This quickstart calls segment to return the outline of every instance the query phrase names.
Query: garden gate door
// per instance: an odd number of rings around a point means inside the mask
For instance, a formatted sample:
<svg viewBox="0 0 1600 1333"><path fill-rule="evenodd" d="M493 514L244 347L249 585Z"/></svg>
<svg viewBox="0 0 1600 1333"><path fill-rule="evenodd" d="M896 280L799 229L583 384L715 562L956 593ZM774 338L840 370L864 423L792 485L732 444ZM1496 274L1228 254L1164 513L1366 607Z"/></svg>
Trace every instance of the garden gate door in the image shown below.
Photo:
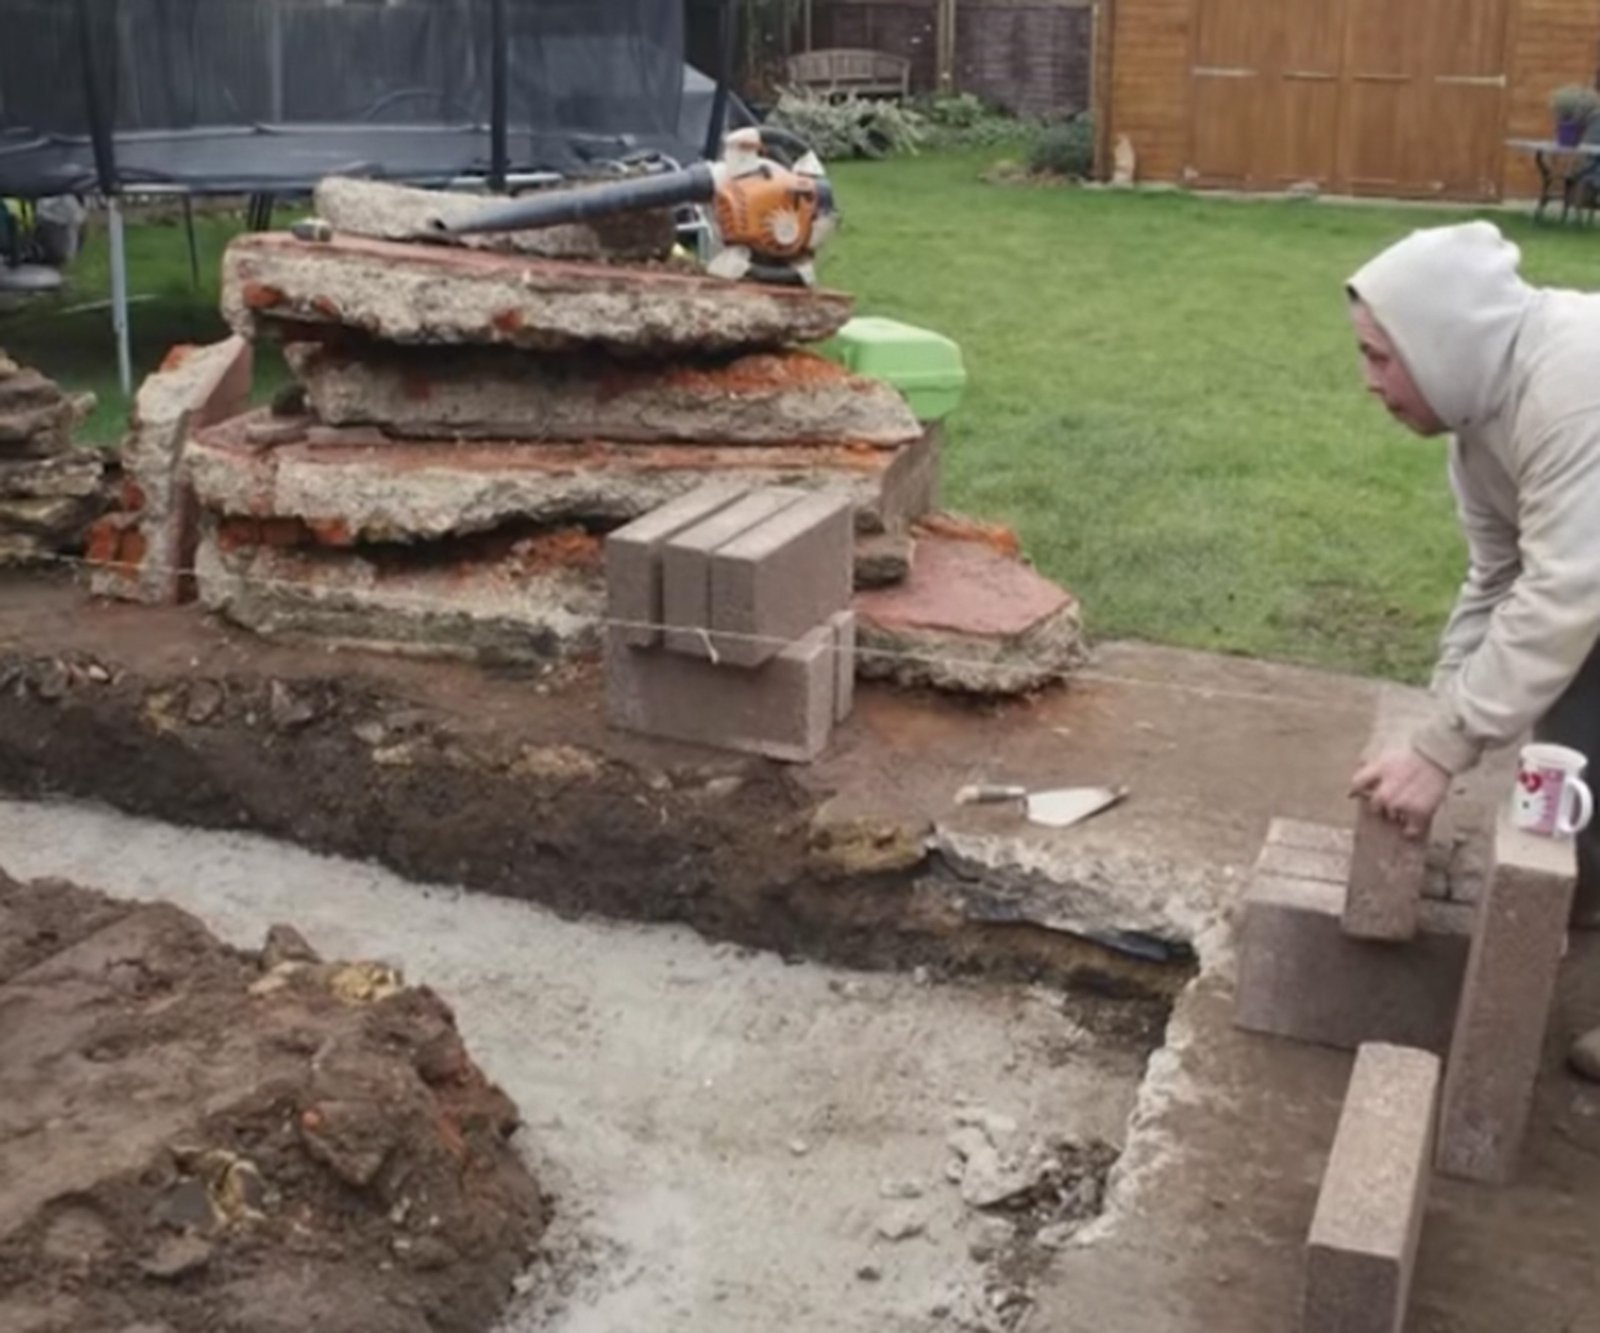
<svg viewBox="0 0 1600 1333"><path fill-rule="evenodd" d="M1496 198L1501 175L1511 0L1194 0L1188 180L1197 185L1274 189L1305 181L1336 192L1470 199Z"/></svg>

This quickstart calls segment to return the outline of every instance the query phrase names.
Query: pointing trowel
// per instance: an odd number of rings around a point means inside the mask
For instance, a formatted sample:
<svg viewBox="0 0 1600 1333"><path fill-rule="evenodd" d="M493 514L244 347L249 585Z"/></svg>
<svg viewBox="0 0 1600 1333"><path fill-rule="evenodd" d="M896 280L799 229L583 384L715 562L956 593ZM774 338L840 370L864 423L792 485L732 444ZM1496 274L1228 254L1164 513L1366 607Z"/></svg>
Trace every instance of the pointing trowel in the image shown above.
<svg viewBox="0 0 1600 1333"><path fill-rule="evenodd" d="M962 788L956 795L956 804L982 804L1018 801L1023 803L1026 815L1031 822L1055 828L1069 827L1120 802L1128 793L1128 788L1084 787L1037 791L1018 786L980 784Z"/></svg>

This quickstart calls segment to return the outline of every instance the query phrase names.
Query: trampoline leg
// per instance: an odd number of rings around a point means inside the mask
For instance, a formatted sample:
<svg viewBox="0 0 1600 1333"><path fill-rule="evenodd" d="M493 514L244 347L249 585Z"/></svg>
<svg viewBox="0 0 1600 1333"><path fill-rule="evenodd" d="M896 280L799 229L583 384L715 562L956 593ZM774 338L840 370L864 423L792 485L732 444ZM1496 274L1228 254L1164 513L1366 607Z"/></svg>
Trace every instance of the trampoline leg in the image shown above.
<svg viewBox="0 0 1600 1333"><path fill-rule="evenodd" d="M191 270L192 286L198 290L200 283L199 259L192 203L192 197L186 194L183 199L188 250Z"/></svg>
<svg viewBox="0 0 1600 1333"><path fill-rule="evenodd" d="M115 195L108 197L109 238L112 294L112 318L117 347L120 384L124 397L131 395L132 383L125 245L122 213Z"/></svg>

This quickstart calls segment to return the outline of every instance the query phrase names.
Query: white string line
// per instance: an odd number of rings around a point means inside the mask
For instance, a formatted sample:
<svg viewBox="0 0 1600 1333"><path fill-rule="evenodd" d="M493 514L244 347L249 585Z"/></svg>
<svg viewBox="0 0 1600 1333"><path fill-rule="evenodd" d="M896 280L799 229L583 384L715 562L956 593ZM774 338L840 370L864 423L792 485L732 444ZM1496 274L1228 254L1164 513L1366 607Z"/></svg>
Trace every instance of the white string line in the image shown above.
<svg viewBox="0 0 1600 1333"><path fill-rule="evenodd" d="M1375 703L1361 706L1302 695L1219 686L1202 686L1081 668L1063 669L1063 679L1079 682L1150 689L1207 700L1226 700L1300 709L1325 715L1339 713L1371 717ZM682 626L663 622L568 612L564 618L578 626L662 634L696 634L714 665L721 660L715 643L741 642L783 649L793 646L794 639L739 631ZM854 649L855 656L941 668L1005 669L1005 663L991 658L929 653L861 645L858 641ZM117 561L96 561L63 553L39 552L29 559L135 578L143 571L198 578L197 567L147 561L135 565ZM436 612L457 610L456 604L446 597L424 594L381 592L384 608ZM300 581L258 574L227 573L229 583L282 590L303 596L312 590Z"/></svg>

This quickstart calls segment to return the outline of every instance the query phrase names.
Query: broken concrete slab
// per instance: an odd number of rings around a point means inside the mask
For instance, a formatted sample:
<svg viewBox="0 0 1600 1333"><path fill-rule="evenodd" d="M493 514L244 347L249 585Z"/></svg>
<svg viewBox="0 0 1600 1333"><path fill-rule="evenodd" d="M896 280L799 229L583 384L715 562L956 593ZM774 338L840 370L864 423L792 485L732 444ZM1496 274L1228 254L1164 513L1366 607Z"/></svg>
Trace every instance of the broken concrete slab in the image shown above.
<svg viewBox="0 0 1600 1333"><path fill-rule="evenodd" d="M756 667L808 632L849 608L852 590L852 500L843 490L813 491L712 550L709 559L711 645L721 661L732 666ZM666 544L669 554L673 548L674 538Z"/></svg>
<svg viewBox="0 0 1600 1333"><path fill-rule="evenodd" d="M603 605L598 541L560 533L499 543L489 551L455 553L455 558L409 560L373 550L341 551L313 546L242 542L233 527L209 521L197 552L196 571L201 604L237 624L268 637L311 637L334 644L409 655L425 655L489 663L543 663L596 650Z"/></svg>
<svg viewBox="0 0 1600 1333"><path fill-rule="evenodd" d="M626 444L542 445L497 440L470 444L379 442L354 428L314 428L307 419L298 442L256 446L247 438L251 423L268 419L264 409L194 435L186 452L188 471L201 505L224 514L295 518L341 527L349 541L411 540L486 529L508 521L616 523L630 521L712 480L748 489L775 484L803 488L842 487L853 496L858 531L903 521L923 500L928 437L899 450Z"/></svg>
<svg viewBox="0 0 1600 1333"><path fill-rule="evenodd" d="M506 438L584 442L591 440L792 445L831 443L897 446L916 441L923 432L904 399L888 384L854 375L822 357L800 349L744 355L733 360L660 365L630 365L600 357L538 358L500 347L395 347L359 340L287 343L283 353L319 419L331 425L375 425L407 438Z"/></svg>
<svg viewBox="0 0 1600 1333"><path fill-rule="evenodd" d="M206 346L185 345L173 348L159 370L142 381L130 417L131 430L122 447L123 468L127 479L125 510L135 521L140 538L137 566L129 568L119 540L117 557L111 567L90 570L90 586L93 594L159 604L182 601L188 591L198 537L198 508L184 469L185 446L193 432L242 411L249 394L253 362L252 347L236 335ZM92 545L101 550L109 540L109 532Z"/></svg>
<svg viewBox="0 0 1600 1333"><path fill-rule="evenodd" d="M324 178L313 190L314 212L336 231L364 237L402 241L425 239L430 242L564 259L650 260L667 258L677 238L671 209L660 209L614 215L583 223L514 232L449 235L435 230L435 221L459 222L506 201L502 197L476 192L425 189L373 180L337 176Z"/></svg>
<svg viewBox="0 0 1600 1333"><path fill-rule="evenodd" d="M98 511L99 505L94 497L65 496L57 497L0 498L0 529L19 534L35 536L58 543L73 541L81 537L85 527Z"/></svg>
<svg viewBox="0 0 1600 1333"><path fill-rule="evenodd" d="M0 462L0 496L19 498L87 498L98 493L105 471L104 460L96 453L84 450L51 458Z"/></svg>
<svg viewBox="0 0 1600 1333"><path fill-rule="evenodd" d="M652 736L712 746L795 763L808 763L824 751L836 720L836 627L826 623L762 666L750 669L720 666L664 648L631 648L613 631L608 632L605 646L606 716L612 726Z"/></svg>
<svg viewBox="0 0 1600 1333"><path fill-rule="evenodd" d="M1379 1043L1366 1043L1358 1050L1321 1186L1307 1244L1303 1333L1399 1333L1404 1324L1431 1176L1441 1061L1431 1053Z"/></svg>
<svg viewBox="0 0 1600 1333"><path fill-rule="evenodd" d="M1343 883L1258 874L1252 880L1239 923L1239 956L1234 1022L1250 1031L1351 1050L1366 1042L1386 1042L1441 1054L1450 1047L1471 938L1471 909L1459 904L1429 902L1421 909L1418 937L1402 945L1357 939L1342 931Z"/></svg>
<svg viewBox="0 0 1600 1333"><path fill-rule="evenodd" d="M1021 562L1001 555L985 544L928 537L918 543L908 579L900 586L857 593L855 605L859 618L859 671L863 676L960 692L1002 694L1027 692L1063 678L1086 657L1077 599Z"/></svg>
<svg viewBox="0 0 1600 1333"><path fill-rule="evenodd" d="M250 338L294 333L293 325L352 327L389 342L430 344L491 344L558 353L597 346L621 353L655 354L747 350L819 341L838 331L851 315L852 299L844 293L720 279L660 270L568 262L341 236L327 243L301 242L285 235L255 234L234 238L223 257L222 310L232 329Z"/></svg>
<svg viewBox="0 0 1600 1333"><path fill-rule="evenodd" d="M1476 909L1471 954L1449 1056L1441 1113L1438 1163L1440 1170L1459 1178L1503 1184L1516 1174L1567 934L1577 872L1576 851L1571 841L1542 837L1517 830L1503 802L1495 831L1493 873Z"/></svg>

